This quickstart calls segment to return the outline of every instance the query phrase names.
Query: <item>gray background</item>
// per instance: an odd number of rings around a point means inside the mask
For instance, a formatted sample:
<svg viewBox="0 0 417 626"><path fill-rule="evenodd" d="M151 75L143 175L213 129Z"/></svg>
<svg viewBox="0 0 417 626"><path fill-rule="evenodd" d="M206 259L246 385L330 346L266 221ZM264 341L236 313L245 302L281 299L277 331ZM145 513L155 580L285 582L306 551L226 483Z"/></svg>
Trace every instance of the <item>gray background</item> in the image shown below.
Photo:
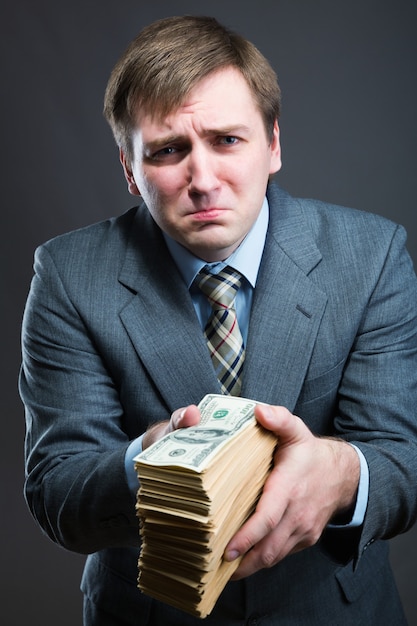
<svg viewBox="0 0 417 626"><path fill-rule="evenodd" d="M1 611L8 626L20 626L28 621L34 626L75 626L81 623L81 598L78 585L84 558L58 548L42 535L27 511L22 496L24 418L16 384L20 359L19 335L22 312L32 272L33 250L38 244L57 234L120 213L136 203L127 192L110 131L102 118L102 96L111 67L130 40L146 23L168 15L190 13L210 13L253 40L275 66L283 91L283 112L281 120L283 168L277 180L292 194L315 197L383 214L405 225L409 234L409 250L417 261L417 225L415 220L417 123L416 62L416 2L407 0L383 1L292 0L262 1L251 4L223 0L130 2L126 0L107 1L3 0L0 8L2 161L1 262L2 370L1 539ZM410 624L417 624L416 572L417 533L415 529L391 542L392 561Z"/></svg>

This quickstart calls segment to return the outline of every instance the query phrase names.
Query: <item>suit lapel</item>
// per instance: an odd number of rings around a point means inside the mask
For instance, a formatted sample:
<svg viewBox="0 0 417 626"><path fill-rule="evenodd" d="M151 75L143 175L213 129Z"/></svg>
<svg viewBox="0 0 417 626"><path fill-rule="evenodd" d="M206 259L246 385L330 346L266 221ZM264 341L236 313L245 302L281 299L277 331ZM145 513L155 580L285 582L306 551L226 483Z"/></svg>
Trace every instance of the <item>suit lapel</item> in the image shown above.
<svg viewBox="0 0 417 626"><path fill-rule="evenodd" d="M191 403L197 403L207 392L220 393L219 384L214 374L206 344L188 291L169 253L159 230L146 210L143 206L138 212L127 249L125 260L119 279L134 295L120 313L121 320L143 365L156 386L170 411Z"/></svg>
<svg viewBox="0 0 417 626"><path fill-rule="evenodd" d="M298 202L279 190L273 188L269 190L270 216L269 230L258 278L251 315L243 382L242 395L269 403L283 405L293 411L307 371L317 334L328 298L311 280L307 274L321 261L321 254L312 238L310 229L306 223Z"/></svg>

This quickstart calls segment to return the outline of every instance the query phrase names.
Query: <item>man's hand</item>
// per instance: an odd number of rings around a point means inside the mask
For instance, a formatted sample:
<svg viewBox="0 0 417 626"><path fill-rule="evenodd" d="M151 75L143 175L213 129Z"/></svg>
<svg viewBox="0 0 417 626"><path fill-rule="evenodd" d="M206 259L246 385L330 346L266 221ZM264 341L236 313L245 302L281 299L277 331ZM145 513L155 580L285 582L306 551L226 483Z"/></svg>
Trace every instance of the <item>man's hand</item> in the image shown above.
<svg viewBox="0 0 417 626"><path fill-rule="evenodd" d="M277 435L278 443L273 469L266 482L255 512L229 542L225 552L225 559L231 561L241 555L245 555L233 576L234 580L248 576L261 569L273 566L289 554L299 551L316 543L320 537L326 525L334 515L348 510L354 505L360 474L360 465L358 455L352 446L341 440L314 436L301 419L293 415L286 408L266 405L256 405L255 416L260 424Z"/></svg>
<svg viewBox="0 0 417 626"><path fill-rule="evenodd" d="M191 405L187 407L179 409L173 412L169 421L160 422L149 427L145 433L143 438L142 445L143 450L167 434L181 428L184 428L197 425L200 421L200 412L196 405Z"/></svg>

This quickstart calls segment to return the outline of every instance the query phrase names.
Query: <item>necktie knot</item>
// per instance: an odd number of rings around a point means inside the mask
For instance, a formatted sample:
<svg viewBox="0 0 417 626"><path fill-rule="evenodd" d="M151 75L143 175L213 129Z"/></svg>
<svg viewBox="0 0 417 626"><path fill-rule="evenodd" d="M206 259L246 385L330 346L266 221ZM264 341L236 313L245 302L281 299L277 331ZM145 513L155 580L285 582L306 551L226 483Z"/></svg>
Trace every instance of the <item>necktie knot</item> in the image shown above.
<svg viewBox="0 0 417 626"><path fill-rule="evenodd" d="M199 275L198 285L201 291L206 295L214 309L227 309L232 307L238 290L241 284L241 276L238 272L227 266L217 274L211 274L207 268L203 268Z"/></svg>

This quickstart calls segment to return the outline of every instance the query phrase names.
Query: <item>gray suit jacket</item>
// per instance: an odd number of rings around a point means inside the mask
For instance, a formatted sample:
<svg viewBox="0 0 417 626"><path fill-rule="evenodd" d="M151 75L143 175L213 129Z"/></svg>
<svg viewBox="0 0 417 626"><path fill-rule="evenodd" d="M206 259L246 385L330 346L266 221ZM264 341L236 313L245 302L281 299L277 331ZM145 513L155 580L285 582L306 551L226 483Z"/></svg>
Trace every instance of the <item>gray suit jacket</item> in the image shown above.
<svg viewBox="0 0 417 626"><path fill-rule="evenodd" d="M311 200L294 199L274 185L269 186L270 222L251 314L244 369L242 396L285 406L301 417L314 433L340 436L355 443L365 455L370 471L369 501L363 526L356 529L327 530L318 544L238 583L229 583L206 624L243 624L248 617L257 615L261 624L401 624L403 619L387 558L386 539L409 528L417 516L417 281L406 249L404 229L380 217ZM27 478L25 494L33 515L51 539L71 550L89 554L81 588L98 606L131 624L196 624L202 622L159 604L139 592L136 586L139 540L134 498L128 490L124 469L125 447L153 421L167 419L175 408L198 402L204 394L220 392L190 296L147 209L143 205L119 217L55 238L36 251L35 272L23 320L23 363L19 387L27 412Z"/></svg>

